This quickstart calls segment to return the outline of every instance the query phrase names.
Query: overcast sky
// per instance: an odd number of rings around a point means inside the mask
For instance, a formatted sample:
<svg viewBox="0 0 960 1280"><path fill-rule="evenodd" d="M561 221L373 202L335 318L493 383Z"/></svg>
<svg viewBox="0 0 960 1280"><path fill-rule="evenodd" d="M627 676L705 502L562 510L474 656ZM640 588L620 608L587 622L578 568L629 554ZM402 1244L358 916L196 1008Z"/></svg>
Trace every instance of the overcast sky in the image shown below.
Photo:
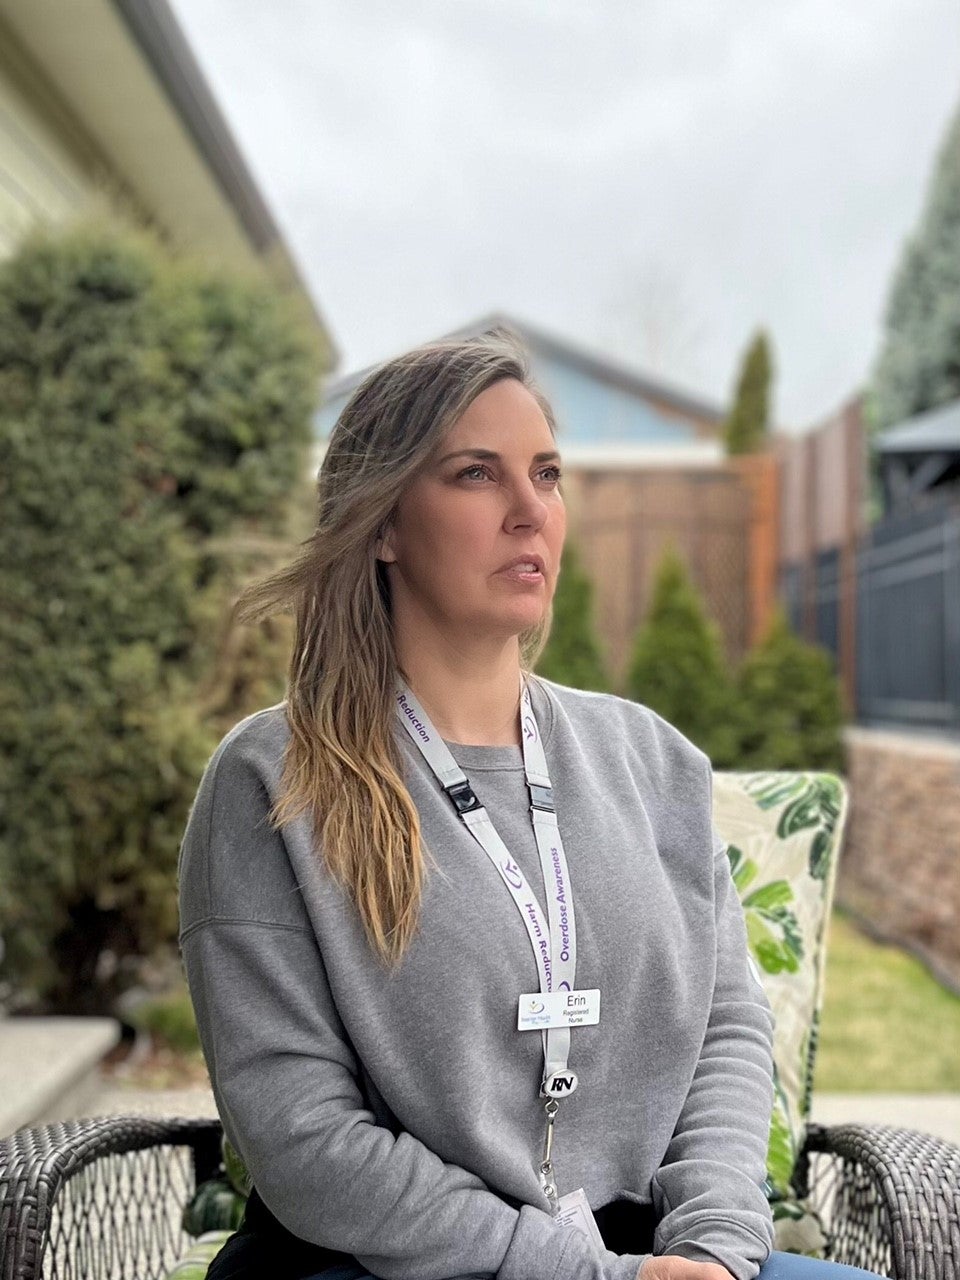
<svg viewBox="0 0 960 1280"><path fill-rule="evenodd" d="M777 367L776 418L789 429L805 428L828 414L867 378L876 353L889 276L920 211L929 172L949 117L960 101L960 7L955 0L506 0L171 0L174 10L342 353L343 374L500 309L721 404L728 398L741 352L758 324L771 330Z"/></svg>

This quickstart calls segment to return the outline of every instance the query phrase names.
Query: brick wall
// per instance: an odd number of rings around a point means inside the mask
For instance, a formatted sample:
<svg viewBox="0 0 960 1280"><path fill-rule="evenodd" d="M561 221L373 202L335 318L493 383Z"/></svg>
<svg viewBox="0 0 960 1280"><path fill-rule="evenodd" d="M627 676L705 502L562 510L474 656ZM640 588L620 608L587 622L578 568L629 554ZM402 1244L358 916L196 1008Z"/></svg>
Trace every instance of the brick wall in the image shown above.
<svg viewBox="0 0 960 1280"><path fill-rule="evenodd" d="M960 992L960 745L937 738L858 728L847 728L844 737L851 809L840 869L838 900L863 918L880 937L905 945L922 957L939 976Z"/></svg>

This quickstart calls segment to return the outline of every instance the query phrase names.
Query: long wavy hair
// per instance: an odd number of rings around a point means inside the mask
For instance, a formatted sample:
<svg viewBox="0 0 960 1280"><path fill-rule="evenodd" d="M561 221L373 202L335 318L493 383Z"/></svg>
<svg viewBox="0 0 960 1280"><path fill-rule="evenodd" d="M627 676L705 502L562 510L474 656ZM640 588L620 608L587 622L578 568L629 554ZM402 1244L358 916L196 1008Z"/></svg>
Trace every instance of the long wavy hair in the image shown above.
<svg viewBox="0 0 960 1280"><path fill-rule="evenodd" d="M317 848L330 872L354 900L371 946L387 966L398 964L415 934L427 864L419 817L402 777L402 762L394 735L396 660L387 569L376 557L377 546L403 495L451 427L480 393L500 379L516 378L535 396L553 434L557 431L551 407L530 376L525 348L509 330L498 329L474 339L428 343L377 367L356 389L337 420L319 473L316 527L293 563L246 588L235 603L234 614L241 622L258 621L282 610L295 614L295 638L289 668L285 708L292 735L286 750L279 794L270 815L277 828L308 812ZM549 608L538 624L519 636L521 666L530 673L546 642L553 614Z"/></svg>

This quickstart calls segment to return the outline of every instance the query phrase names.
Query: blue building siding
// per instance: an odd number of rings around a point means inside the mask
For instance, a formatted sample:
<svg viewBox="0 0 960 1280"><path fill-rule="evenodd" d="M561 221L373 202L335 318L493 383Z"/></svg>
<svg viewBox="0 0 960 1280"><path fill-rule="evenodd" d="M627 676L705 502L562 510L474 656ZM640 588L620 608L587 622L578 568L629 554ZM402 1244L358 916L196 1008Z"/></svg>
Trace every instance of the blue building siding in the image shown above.
<svg viewBox="0 0 960 1280"><path fill-rule="evenodd" d="M354 388L349 391L339 394L321 406L314 417L314 433L317 441L324 441L329 437L340 413L347 402Z"/></svg>
<svg viewBox="0 0 960 1280"><path fill-rule="evenodd" d="M617 443L650 444L678 444L695 441L697 437L694 427L658 410L654 405L619 387L605 383L590 375L555 358L535 357L532 362L534 374L554 408L561 440L569 443L584 444Z"/></svg>
<svg viewBox="0 0 960 1280"><path fill-rule="evenodd" d="M554 407L561 442L572 445L681 446L695 443L718 432L722 415L720 411L615 365L601 357L587 355L567 343L541 335L530 327L500 316L493 316L450 337L486 332L493 321L504 322L525 341L533 374ZM326 440L351 394L369 369L335 383L334 392L314 417L317 439Z"/></svg>

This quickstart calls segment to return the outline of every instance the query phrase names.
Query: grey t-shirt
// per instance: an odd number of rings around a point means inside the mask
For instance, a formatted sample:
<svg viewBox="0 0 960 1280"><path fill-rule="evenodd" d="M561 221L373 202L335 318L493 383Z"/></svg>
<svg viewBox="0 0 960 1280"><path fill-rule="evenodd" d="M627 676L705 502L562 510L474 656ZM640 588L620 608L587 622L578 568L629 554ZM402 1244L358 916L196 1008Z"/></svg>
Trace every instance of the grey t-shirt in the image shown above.
<svg viewBox="0 0 960 1280"><path fill-rule="evenodd" d="M277 791L289 731L282 703L243 720L221 741L202 778L181 851L181 940L187 975L221 1117L268 1207L295 1235L354 1255L383 1280L437 1280L485 1274L504 1280L633 1280L644 1256L593 1255L586 1238L552 1219L536 1173L543 1140L541 1036L516 1030L518 996L538 989L538 973L526 930L496 870L462 824L406 732L396 727L405 776L433 862L423 895L419 932L399 968L389 972L369 949L355 907L322 866L306 815L276 832L266 816ZM772 1096L770 1009L748 966L743 920L723 848L711 826L711 770L706 756L648 708L613 696L582 692L532 676L531 695L544 742L577 912L577 987L601 989L601 1023L573 1030L569 1064L581 1086L560 1105L553 1155L560 1195L582 1186L595 1209L618 1198L652 1203L659 1219L654 1249L726 1266L738 1280L753 1278L772 1245L771 1217L762 1186ZM519 748L449 745L530 884L544 893Z"/></svg>

